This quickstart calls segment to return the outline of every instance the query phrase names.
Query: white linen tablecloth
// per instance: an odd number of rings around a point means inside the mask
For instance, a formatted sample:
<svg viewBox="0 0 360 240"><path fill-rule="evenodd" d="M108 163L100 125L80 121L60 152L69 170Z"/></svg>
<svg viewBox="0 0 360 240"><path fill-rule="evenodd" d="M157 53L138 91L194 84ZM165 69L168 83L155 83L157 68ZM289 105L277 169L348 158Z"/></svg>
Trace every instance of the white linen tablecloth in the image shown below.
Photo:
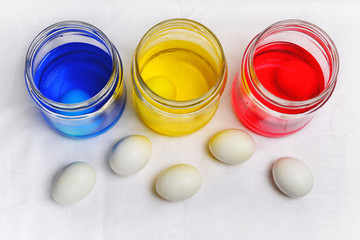
<svg viewBox="0 0 360 240"><path fill-rule="evenodd" d="M0 101L0 239L23 240L86 240L138 239L173 240L226 240L230 239L265 240L360 240L360 111L360 63L359 59L360 27L360 1L302 0L263 1L225 0L181 0L83 1L62 0L58 1L8 1L2 0L0 10L0 84L1 88ZM230 88L240 64L245 47L256 34L272 23L289 18L303 19L318 25L329 34L337 46L340 56L340 72L334 94L307 127L291 136L276 139L264 137L251 133L256 144L256 150L252 158L244 164L233 166L223 164L214 159L207 150L208 139L215 133L226 128L246 129L237 119L232 109L230 97ZM83 140L68 139L54 132L45 122L27 91L23 76L25 56L28 47L35 36L46 27L56 22L71 19L84 21L99 27L116 46L122 58L128 94L126 109L121 119L111 130L97 137ZM217 112L209 124L195 133L181 137L169 137L160 135L147 128L136 115L132 101L130 74L130 65L133 53L142 35L155 24L166 19L177 17L189 18L201 22L212 30L222 43L229 66L228 82ZM57 171L72 161L84 161L89 163L97 170L97 182L95 188L87 198L71 206L60 206L53 201L50 193L52 181ZM110 150L116 141L130 134L143 134L152 141L153 153L149 164L139 173L130 177L119 177L110 170L107 158ZM155 179L161 171L176 163L189 163L198 168L203 178L202 188L193 198L179 202L167 202L156 195L153 187ZM292 156L303 160L313 171L315 182L312 192L304 198L291 199L279 192L274 185L270 172L273 161L282 156Z"/></svg>

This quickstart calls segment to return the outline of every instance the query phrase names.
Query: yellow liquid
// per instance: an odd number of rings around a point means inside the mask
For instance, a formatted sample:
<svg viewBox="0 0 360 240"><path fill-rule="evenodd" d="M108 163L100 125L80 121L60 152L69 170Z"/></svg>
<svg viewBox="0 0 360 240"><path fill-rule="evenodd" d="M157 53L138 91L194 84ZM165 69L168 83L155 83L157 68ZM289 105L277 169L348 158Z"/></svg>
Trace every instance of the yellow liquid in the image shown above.
<svg viewBox="0 0 360 240"><path fill-rule="evenodd" d="M218 73L211 57L201 46L184 41L170 41L155 47L144 56L146 59L140 69L141 76L150 89L162 97L170 100L181 101L185 101L195 99L200 97L210 90L212 86L214 86L218 79ZM141 58L139 62L143 62Z"/></svg>
<svg viewBox="0 0 360 240"><path fill-rule="evenodd" d="M222 63L216 62L215 57L210 54L202 46L187 41L175 40L161 43L151 48L147 48L146 52L139 55L138 64L140 73L147 86L156 94L168 100L183 101L196 99L204 95L215 85L219 79L221 70L220 67ZM218 105L218 100L211 102L210 106L203 105L199 105L182 109L168 107L158 103L147 97L146 93L140 92L146 101L140 99L134 92L134 102L138 113L144 123L154 130L163 134L172 136L183 135L193 132L204 126L213 117Z"/></svg>

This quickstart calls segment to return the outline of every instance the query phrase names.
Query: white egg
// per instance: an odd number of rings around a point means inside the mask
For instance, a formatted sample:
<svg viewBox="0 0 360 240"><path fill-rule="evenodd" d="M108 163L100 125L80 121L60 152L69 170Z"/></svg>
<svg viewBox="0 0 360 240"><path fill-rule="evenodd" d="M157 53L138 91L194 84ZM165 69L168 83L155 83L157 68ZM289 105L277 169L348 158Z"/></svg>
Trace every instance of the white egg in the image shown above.
<svg viewBox="0 0 360 240"><path fill-rule="evenodd" d="M194 195L199 189L201 185L201 176L198 170L194 167L190 165L186 164L178 164L170 167L166 169L161 173L157 179L156 184L156 191L161 197L170 201L178 201L186 199Z"/></svg>
<svg viewBox="0 0 360 240"><path fill-rule="evenodd" d="M91 192L95 185L96 179L96 174L94 168L90 165L84 162L75 162L68 165L58 173L53 183L52 189L52 193L54 200L60 204L67 205L73 204L79 201L85 197Z"/></svg>
<svg viewBox="0 0 360 240"><path fill-rule="evenodd" d="M314 180L313 175L309 167L299 160L291 157L284 157L277 160L273 165L272 172L274 180L277 186L282 192L291 197L295 198L304 196L310 192L313 186Z"/></svg>
<svg viewBox="0 0 360 240"><path fill-rule="evenodd" d="M128 176L134 174L138 172L144 168L148 162L151 156L152 151L152 147L151 143L149 139L143 136L137 135L131 135L120 140L114 147L111 154L110 159L110 165L113 170L118 174L122 176Z"/></svg>
<svg viewBox="0 0 360 240"><path fill-rule="evenodd" d="M241 163L247 160L251 157L254 152L255 148L255 144L252 138L249 134L244 131L237 129L228 129L220 132L214 135L211 139L209 143L209 148L214 157L223 162L229 164L236 164Z"/></svg>

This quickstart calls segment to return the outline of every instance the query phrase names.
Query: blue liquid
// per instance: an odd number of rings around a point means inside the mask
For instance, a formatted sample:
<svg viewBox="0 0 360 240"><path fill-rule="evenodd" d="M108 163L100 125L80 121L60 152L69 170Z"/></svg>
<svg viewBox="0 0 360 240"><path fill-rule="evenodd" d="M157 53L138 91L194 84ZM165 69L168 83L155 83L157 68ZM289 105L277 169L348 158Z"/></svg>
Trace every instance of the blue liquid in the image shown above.
<svg viewBox="0 0 360 240"><path fill-rule="evenodd" d="M72 42L57 47L47 53L40 62L35 72L34 81L41 93L47 98L60 103L69 104L84 102L99 93L105 86L108 82L111 76L113 67L111 56L103 50L91 44L76 42ZM102 133L112 127L120 117L124 109L126 97L126 92L115 92L115 86L107 96L88 109L73 111L62 111L53 109L49 106L44 106L64 116L60 119L50 117L45 114L44 117L50 124L53 127L62 134L73 137L84 137L95 136ZM72 119L73 116L78 116L97 111L115 94L122 94L117 96L117 100L110 107L93 117L81 119Z"/></svg>
<svg viewBox="0 0 360 240"><path fill-rule="evenodd" d="M69 104L82 102L88 100L102 90L108 81L112 71L112 61L110 56L103 50L93 45L85 43L73 42L75 43L68 43L55 48L45 55L36 70L35 79L35 83L42 94L46 97L54 101Z"/></svg>

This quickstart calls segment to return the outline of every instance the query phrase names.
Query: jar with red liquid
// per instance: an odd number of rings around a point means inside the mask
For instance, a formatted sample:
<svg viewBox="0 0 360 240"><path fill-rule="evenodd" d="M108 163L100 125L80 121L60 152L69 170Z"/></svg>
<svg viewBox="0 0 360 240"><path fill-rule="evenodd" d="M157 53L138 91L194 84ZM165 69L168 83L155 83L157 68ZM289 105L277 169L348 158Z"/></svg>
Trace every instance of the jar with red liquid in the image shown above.
<svg viewBox="0 0 360 240"><path fill-rule="evenodd" d="M259 134L270 137L280 137L288 135L301 129L311 120L315 113L330 97L336 84L339 67L339 58L337 50L333 42L325 32L311 23L299 20L285 20L273 24L260 33L251 41L244 54L240 70L234 81L232 89L232 100L235 113L244 125L251 130Z"/></svg>

